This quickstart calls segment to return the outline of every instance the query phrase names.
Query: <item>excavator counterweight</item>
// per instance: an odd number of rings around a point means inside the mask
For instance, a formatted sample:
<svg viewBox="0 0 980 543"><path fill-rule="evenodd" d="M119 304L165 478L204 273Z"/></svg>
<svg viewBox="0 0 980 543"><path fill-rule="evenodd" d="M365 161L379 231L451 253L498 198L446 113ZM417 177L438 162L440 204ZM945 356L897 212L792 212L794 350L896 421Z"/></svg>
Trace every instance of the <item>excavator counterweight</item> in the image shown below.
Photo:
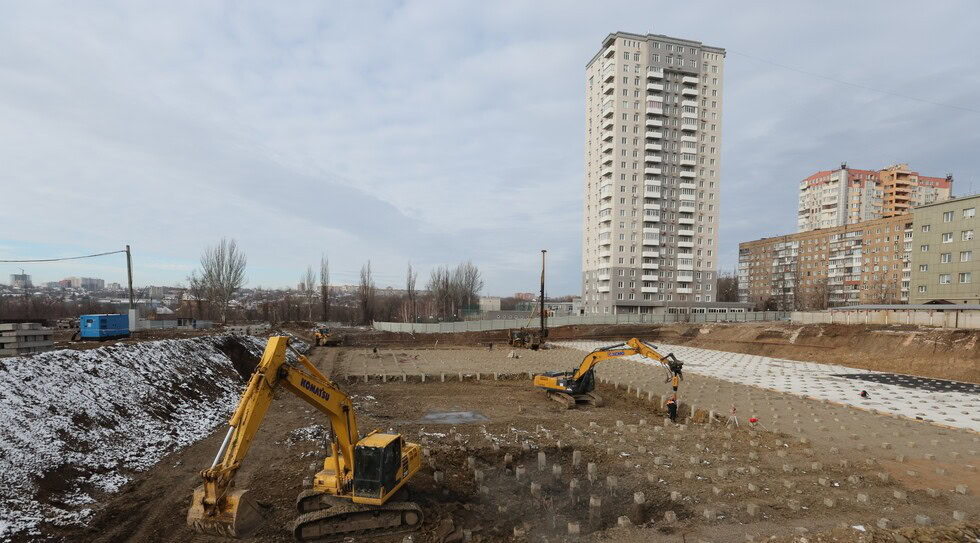
<svg viewBox="0 0 980 543"><path fill-rule="evenodd" d="M352 535L380 536L417 530L422 524L423 512L415 503L393 501L394 497L421 467L421 446L406 441L401 434L387 434L374 431L362 437L358 431L354 407L349 397L324 375L304 355L297 355L297 362L287 361L288 337L272 337L229 422L229 429L211 467L200 472L204 483L195 489L187 518L187 524L200 534L243 539L254 534L265 522L270 508L252 498L247 490L234 488L234 478L262 421L279 387L287 389L327 415L332 429L331 455L324 460L322 470L315 475L312 489L301 493L296 502L299 515L293 523L292 530L298 541L321 542L342 540Z"/></svg>

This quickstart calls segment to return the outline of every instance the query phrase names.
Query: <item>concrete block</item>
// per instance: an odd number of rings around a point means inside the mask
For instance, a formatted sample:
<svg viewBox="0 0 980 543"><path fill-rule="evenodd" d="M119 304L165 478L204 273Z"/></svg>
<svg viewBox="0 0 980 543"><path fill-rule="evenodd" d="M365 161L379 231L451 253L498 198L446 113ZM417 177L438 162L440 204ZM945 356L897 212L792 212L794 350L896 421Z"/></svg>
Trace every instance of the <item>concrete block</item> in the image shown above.
<svg viewBox="0 0 980 543"><path fill-rule="evenodd" d="M759 457L758 453L752 452L750 452L749 455L749 460L756 461L760 460L759 459Z"/></svg>
<svg viewBox="0 0 980 543"><path fill-rule="evenodd" d="M759 510L759 506L753 503L750 503L746 505L746 511L748 515L754 517L758 515Z"/></svg>
<svg viewBox="0 0 980 543"><path fill-rule="evenodd" d="M959 521L961 522L966 521L968 516L966 512L962 511L953 511L952 515L954 519L954 520Z"/></svg>
<svg viewBox="0 0 980 543"><path fill-rule="evenodd" d="M670 496L670 500L673 502L677 502L681 501L682 497L679 491L671 491Z"/></svg>
<svg viewBox="0 0 980 543"><path fill-rule="evenodd" d="M831 482L828 478L820 477L822 478L818 478L818 483L820 486L829 487Z"/></svg>
<svg viewBox="0 0 980 543"><path fill-rule="evenodd" d="M713 495L718 496L723 492L721 488L714 486L712 488Z"/></svg>
<svg viewBox="0 0 980 543"><path fill-rule="evenodd" d="M876 524L879 529L888 530L893 528L893 522L886 518L879 518Z"/></svg>
<svg viewBox="0 0 980 543"><path fill-rule="evenodd" d="M795 488L796 486L796 482L794 481L787 480L783 480L783 486L787 489L791 490Z"/></svg>
<svg viewBox="0 0 980 543"><path fill-rule="evenodd" d="M749 473L753 475L757 475L760 473L760 469L754 466L750 466L749 469Z"/></svg>
<svg viewBox="0 0 980 543"><path fill-rule="evenodd" d="M664 457L660 456L658 456L654 458L654 464L658 466L662 465L666 462L665 461Z"/></svg>
<svg viewBox="0 0 980 543"><path fill-rule="evenodd" d="M568 522L567 527L567 531L568 535L580 535L580 526L578 522Z"/></svg>
<svg viewBox="0 0 980 543"><path fill-rule="evenodd" d="M889 473L885 472L878 472L877 476L879 480L883 483L887 483L890 479Z"/></svg>
<svg viewBox="0 0 980 543"><path fill-rule="evenodd" d="M760 489L759 488L756 484L752 483L748 483L747 487L750 492L756 492Z"/></svg>
<svg viewBox="0 0 980 543"><path fill-rule="evenodd" d="M857 502L863 504L868 504L870 503L870 499L868 495L862 493L858 493L857 496Z"/></svg>
<svg viewBox="0 0 980 543"><path fill-rule="evenodd" d="M916 524L925 526L931 524L931 518L925 515L919 514L915 517Z"/></svg>
<svg viewBox="0 0 980 543"><path fill-rule="evenodd" d="M664 519L667 524L673 524L677 522L677 516L675 512L669 510L664 513Z"/></svg>
<svg viewBox="0 0 980 543"><path fill-rule="evenodd" d="M818 462L812 462L810 467L811 471L816 472L818 472L822 470L822 464Z"/></svg>
<svg viewBox="0 0 980 543"><path fill-rule="evenodd" d="M537 456L538 462L538 471L544 471L547 467L547 463L546 452L540 451Z"/></svg>
<svg viewBox="0 0 980 543"><path fill-rule="evenodd" d="M927 488L926 490L926 494L930 497L935 498L939 497L940 493L938 490L931 488Z"/></svg>
<svg viewBox="0 0 980 543"><path fill-rule="evenodd" d="M628 516L620 516L617 520L617 525L620 527L628 527L632 525L632 523Z"/></svg>
<svg viewBox="0 0 980 543"><path fill-rule="evenodd" d="M728 476L729 472L727 468L717 468L717 472L718 476L724 478Z"/></svg>
<svg viewBox="0 0 980 543"><path fill-rule="evenodd" d="M788 473L792 473L794 470L793 466L789 464L783 464L782 468L784 472Z"/></svg>
<svg viewBox="0 0 980 543"><path fill-rule="evenodd" d="M835 507L837 501L833 498L826 498L822 501L826 507L831 508Z"/></svg>
<svg viewBox="0 0 980 543"><path fill-rule="evenodd" d="M800 511L801 507L800 502L797 500L788 500L787 503L788 508L792 511L796 512Z"/></svg>
<svg viewBox="0 0 980 543"><path fill-rule="evenodd" d="M903 490L894 490L893 492L893 496L895 499L902 500L906 500L907 498L907 492Z"/></svg>
<svg viewBox="0 0 980 543"><path fill-rule="evenodd" d="M713 521L717 519L717 513L714 509L706 508L703 511L703 515L706 520Z"/></svg>
<svg viewBox="0 0 980 543"><path fill-rule="evenodd" d="M969 493L969 489L967 485L963 484L958 484L955 488L956 493L964 495L968 495Z"/></svg>

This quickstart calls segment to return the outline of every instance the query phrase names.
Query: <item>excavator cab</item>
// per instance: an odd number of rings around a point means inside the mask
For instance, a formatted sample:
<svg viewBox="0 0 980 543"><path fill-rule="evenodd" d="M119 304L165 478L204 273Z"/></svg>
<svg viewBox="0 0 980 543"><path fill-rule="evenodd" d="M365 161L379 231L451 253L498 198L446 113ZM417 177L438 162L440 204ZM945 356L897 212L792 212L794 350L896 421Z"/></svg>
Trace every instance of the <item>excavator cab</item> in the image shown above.
<svg viewBox="0 0 980 543"><path fill-rule="evenodd" d="M394 489L405 473L401 473L402 461L402 439L397 435L376 433L369 436L357 444L354 452L356 468L353 481L354 499L355 503L379 504L383 503L387 493Z"/></svg>

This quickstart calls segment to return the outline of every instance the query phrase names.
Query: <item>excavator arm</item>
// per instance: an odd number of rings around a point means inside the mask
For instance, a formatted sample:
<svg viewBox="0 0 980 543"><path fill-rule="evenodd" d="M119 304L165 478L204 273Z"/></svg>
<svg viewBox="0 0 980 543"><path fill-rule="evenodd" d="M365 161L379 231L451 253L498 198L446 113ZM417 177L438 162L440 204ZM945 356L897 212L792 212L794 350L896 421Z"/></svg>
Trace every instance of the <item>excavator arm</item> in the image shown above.
<svg viewBox="0 0 980 543"><path fill-rule="evenodd" d="M353 405L349 397L317 369L305 356L299 355L297 363L287 362L288 337L271 337L260 362L253 373L233 415L229 421L229 429L211 466L201 472L204 483L196 489L187 518L187 523L198 532L229 537L247 537L262 525L267 509L246 495L248 490L234 490L234 478L244 459L259 427L274 398L275 392L281 385L327 415L334 435L333 456L335 467L335 493L340 494L349 486L353 476L354 446L360 440Z"/></svg>
<svg viewBox="0 0 980 543"><path fill-rule="evenodd" d="M683 363L672 354L663 355L657 351L655 347L644 342L637 338L632 338L626 342L598 348L587 354L576 370L565 372L549 372L536 375L534 379L535 386L548 390L552 397L570 407L578 403L591 403L596 406L600 401L592 392L594 388L594 367L609 359L638 355L657 361L664 366L670 374L667 380L673 382L673 387L676 392L678 380L683 379L682 371Z"/></svg>
<svg viewBox="0 0 980 543"><path fill-rule="evenodd" d="M676 375L681 376L683 363L678 360L672 353L665 355L660 354L654 346L648 344L637 338L633 338L624 343L598 348L587 355L571 377L576 380L580 379L588 372L593 370L595 366L608 359L636 355L640 355L659 362L670 372L671 376Z"/></svg>

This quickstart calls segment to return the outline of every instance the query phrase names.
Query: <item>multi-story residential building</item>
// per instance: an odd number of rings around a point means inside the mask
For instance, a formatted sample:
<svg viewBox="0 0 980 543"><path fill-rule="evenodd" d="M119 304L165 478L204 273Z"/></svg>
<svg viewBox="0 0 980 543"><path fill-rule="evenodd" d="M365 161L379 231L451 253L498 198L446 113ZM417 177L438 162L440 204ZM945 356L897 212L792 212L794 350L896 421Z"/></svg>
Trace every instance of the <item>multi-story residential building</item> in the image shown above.
<svg viewBox="0 0 980 543"><path fill-rule="evenodd" d="M911 289L910 302L915 303L925 303L943 301L954 303L980 303L980 265L977 260L980 255L980 245L976 236L980 228L977 218L977 210L980 206L980 195L921 206L915 209L913 215L914 242L911 275Z"/></svg>
<svg viewBox="0 0 980 543"><path fill-rule="evenodd" d="M586 313L646 313L662 311L664 307L710 302L716 298L717 241L720 198L722 96L725 50L695 41L659 35L617 32L606 37L599 52L588 63L585 76L586 101L583 254L583 302Z"/></svg>
<svg viewBox="0 0 980 543"><path fill-rule="evenodd" d="M905 215L874 220L753 241L739 244L739 300L774 309L814 309L862 303L897 303L908 300L912 225L912 217Z"/></svg>
<svg viewBox="0 0 980 543"><path fill-rule="evenodd" d="M82 277L71 277L67 279L71 288L79 288L89 290L103 290L105 284L103 279Z"/></svg>
<svg viewBox="0 0 980 543"><path fill-rule="evenodd" d="M858 223L864 221L906 214L914 207L950 199L952 192L952 176L940 177L923 176L910 170L907 164L899 164L875 171L848 168L846 163L838 169L817 172L800 182L797 231L801 232Z"/></svg>
<svg viewBox="0 0 980 543"><path fill-rule="evenodd" d="M27 274L10 274L10 286L17 288L28 288L33 286L32 283L31 275Z"/></svg>

